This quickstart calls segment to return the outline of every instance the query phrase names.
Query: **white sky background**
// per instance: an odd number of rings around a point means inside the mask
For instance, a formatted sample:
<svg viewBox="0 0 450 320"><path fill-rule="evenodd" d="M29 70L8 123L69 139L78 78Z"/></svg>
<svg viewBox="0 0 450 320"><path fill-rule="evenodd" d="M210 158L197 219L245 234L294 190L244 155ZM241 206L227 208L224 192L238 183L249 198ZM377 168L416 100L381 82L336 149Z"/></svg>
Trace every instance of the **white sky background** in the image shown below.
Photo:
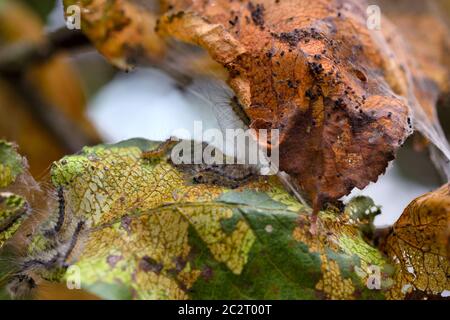
<svg viewBox="0 0 450 320"><path fill-rule="evenodd" d="M61 27L65 24L63 7L62 2L62 0L58 0L56 3L56 6L52 13L48 16L47 27L49 30L53 30Z"/></svg>
<svg viewBox="0 0 450 320"><path fill-rule="evenodd" d="M128 74L120 74L102 89L97 94L89 103L89 116L97 127L106 141L110 143L136 137L141 137L153 140L164 140L170 137L176 129L183 128L193 132L193 122L197 120L203 121L204 129L219 128L214 113L210 106L200 100L189 98L180 91L176 89L172 80L158 71L147 69ZM387 171L386 175L380 177L378 182L370 185L363 191L355 190L346 200L356 195L366 195L372 197L377 204L382 206L382 215L377 217L375 223L379 226L390 225L396 221L406 206L415 198L438 187L438 183L431 183L423 184L407 178L401 173L395 161ZM49 29L54 29L63 25L62 8L59 4L49 19Z"/></svg>
<svg viewBox="0 0 450 320"><path fill-rule="evenodd" d="M203 121L203 129L217 128L218 124L214 115L204 101L194 100L176 88L174 82L167 75L155 70L147 69L136 71L130 74L120 74L111 82L100 91L90 104L89 115L107 142L114 142L135 137L141 137L152 140L163 141L171 137L179 129L185 129L193 133L194 121ZM177 136L189 140L190 136Z"/></svg>

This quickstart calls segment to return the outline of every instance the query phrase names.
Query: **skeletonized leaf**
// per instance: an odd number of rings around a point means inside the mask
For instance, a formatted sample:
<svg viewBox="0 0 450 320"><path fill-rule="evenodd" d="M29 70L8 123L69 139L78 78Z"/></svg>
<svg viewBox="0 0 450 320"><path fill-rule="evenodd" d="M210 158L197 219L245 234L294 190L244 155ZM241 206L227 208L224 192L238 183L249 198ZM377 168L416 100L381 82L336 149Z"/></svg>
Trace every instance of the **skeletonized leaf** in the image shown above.
<svg viewBox="0 0 450 320"><path fill-rule="evenodd" d="M172 147L145 140L136 139L116 144L84 148L80 154L66 157L55 163L52 170L52 181L57 191L57 204L47 206L52 213L35 231L28 243L27 255L14 273L41 287L80 287L103 299L250 299L373 299L432 298L448 289L448 208L448 186L417 200L407 208L387 240L387 256L366 241L372 239L373 219L380 209L370 199L359 197L352 200L342 212L332 206L318 214L316 224L310 210L304 207L285 191L275 177L244 177L245 167L174 165L168 156ZM12 292L24 292L13 277L9 286ZM29 279L30 274L39 278ZM44 297L41 290L37 296Z"/></svg>
<svg viewBox="0 0 450 320"><path fill-rule="evenodd" d="M0 192L0 250L4 245L4 244L14 236L18 231L23 222L26 218L29 212L29 207L25 200L21 197L13 194L12 193Z"/></svg>
<svg viewBox="0 0 450 320"><path fill-rule="evenodd" d="M29 210L28 203L21 197L8 192L0 191L0 250L6 242L13 237L18 230L26 216ZM14 183L19 175L25 171L24 159L17 153L15 147L11 144L0 139L0 190L5 190L5 188Z"/></svg>
<svg viewBox="0 0 450 320"><path fill-rule="evenodd" d="M395 299L412 298L443 297L443 293L450 290L449 238L450 222L450 188L448 184L439 189L416 199L407 207L401 217L395 224L392 232L388 239L386 249L388 254L398 267L395 276L395 285L392 289L391 297Z"/></svg>
<svg viewBox="0 0 450 320"><path fill-rule="evenodd" d="M157 144L142 140L133 140L116 145L86 148L78 155L65 157L54 165L52 178L56 188L64 191L64 222L56 236L58 244L55 251L55 239L46 237L44 231L55 227L61 212L55 212L32 240L28 265L43 258L57 262L50 266L35 265L32 269L47 280L72 283L78 279L83 288L103 298L112 299L185 299L189 298L322 299L350 299L381 298L392 282L390 276L392 269L379 251L364 241L360 229L362 223L347 214L339 215L331 209L318 215L317 234L311 235L311 213L284 191L276 178L242 181L236 190L222 186L241 176L234 171L221 171L223 167L214 167L217 173L214 177L212 167L196 172L175 166L164 156L143 156L157 149ZM368 283L372 283L370 267L379 267L378 290L368 290ZM197 183L202 175L208 176L203 183Z"/></svg>

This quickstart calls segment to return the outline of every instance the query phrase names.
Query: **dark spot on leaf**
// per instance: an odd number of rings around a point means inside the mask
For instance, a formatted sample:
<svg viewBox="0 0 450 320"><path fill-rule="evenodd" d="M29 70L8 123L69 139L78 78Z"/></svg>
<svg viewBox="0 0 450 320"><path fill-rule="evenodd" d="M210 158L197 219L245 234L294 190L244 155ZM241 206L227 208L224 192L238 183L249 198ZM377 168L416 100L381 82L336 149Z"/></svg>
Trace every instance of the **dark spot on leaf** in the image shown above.
<svg viewBox="0 0 450 320"><path fill-rule="evenodd" d="M201 274L202 278L206 281L210 280L213 276L213 271L211 267L207 266L206 266L202 269Z"/></svg>
<svg viewBox="0 0 450 320"><path fill-rule="evenodd" d="M157 274L158 274L162 271L163 267L163 265L155 260L147 256L145 256L140 260L139 264L139 268L145 272L153 272Z"/></svg>
<svg viewBox="0 0 450 320"><path fill-rule="evenodd" d="M261 4L256 4L256 6L251 2L248 3L248 8L251 13L251 17L255 25L259 26L262 30L264 27L264 6Z"/></svg>
<svg viewBox="0 0 450 320"><path fill-rule="evenodd" d="M126 216L121 219L121 227L127 231L129 233L131 232L131 228L130 227L132 220L130 217Z"/></svg>
<svg viewBox="0 0 450 320"><path fill-rule="evenodd" d="M107 257L107 262L113 269L119 261L123 259L123 257L118 255L111 255Z"/></svg>

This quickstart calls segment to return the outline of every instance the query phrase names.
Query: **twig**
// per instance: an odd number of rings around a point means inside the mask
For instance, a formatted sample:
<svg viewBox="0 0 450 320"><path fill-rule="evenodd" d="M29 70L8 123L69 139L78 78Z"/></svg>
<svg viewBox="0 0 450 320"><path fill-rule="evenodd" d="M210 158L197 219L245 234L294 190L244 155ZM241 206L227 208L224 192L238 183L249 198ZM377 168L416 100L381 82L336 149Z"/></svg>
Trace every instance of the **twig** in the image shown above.
<svg viewBox="0 0 450 320"><path fill-rule="evenodd" d="M47 34L47 40L39 44L27 42L20 42L4 48L0 50L0 74L6 75L22 73L25 70L32 65L45 62L58 52L68 50L79 49L90 45L89 41L81 31L73 31L63 28Z"/></svg>
<svg viewBox="0 0 450 320"><path fill-rule="evenodd" d="M15 88L17 92L26 103L25 104L36 120L44 125L45 128L59 141L61 146L65 149L67 153L74 153L80 151L85 145L94 145L102 142L95 137L92 137L85 132L78 124L69 117L68 117L59 109L49 103L24 76L20 75L14 76L12 75L7 78L15 84Z"/></svg>
<svg viewBox="0 0 450 320"><path fill-rule="evenodd" d="M71 31L64 28L48 34L46 41L40 44L33 44L28 42L18 43L7 47L0 51L0 76L13 84L18 94L25 100L28 111L32 113L35 119L39 122L54 136L58 139L62 147L69 153L73 153L79 151L83 146L101 143L98 139L90 136L74 121L68 117L59 109L51 105L25 77L26 72L31 66L46 62L57 53L62 51L82 48L89 45L88 39L79 31Z"/></svg>

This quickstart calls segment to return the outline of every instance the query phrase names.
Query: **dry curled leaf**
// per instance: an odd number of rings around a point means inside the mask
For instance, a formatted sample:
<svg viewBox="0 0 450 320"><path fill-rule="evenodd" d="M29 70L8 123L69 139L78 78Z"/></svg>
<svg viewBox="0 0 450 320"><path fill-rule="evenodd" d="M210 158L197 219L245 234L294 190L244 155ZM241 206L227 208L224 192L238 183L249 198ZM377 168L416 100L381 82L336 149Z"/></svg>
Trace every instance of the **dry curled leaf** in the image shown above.
<svg viewBox="0 0 450 320"><path fill-rule="evenodd" d="M132 69L136 66L152 66L163 70L183 84L189 83L192 74L205 74L217 76L226 79L226 73L220 65L209 57L207 53L198 51L184 45L160 37L155 30L156 25L161 9L159 5L159 1L125 0L111 2L103 0L92 1L88 0L63 0L66 8L76 5L82 8L81 23L81 28L98 50L114 65L119 68L127 71Z"/></svg>
<svg viewBox="0 0 450 320"><path fill-rule="evenodd" d="M104 0L64 0L65 7L76 5L82 8L82 29L96 45L99 51L115 65L121 68L126 69L137 63L146 64L153 62L161 58L165 51L165 43L154 31L158 13L158 8L157 1L127 0L110 1Z"/></svg>
<svg viewBox="0 0 450 320"><path fill-rule="evenodd" d="M355 187L362 188L378 178L410 132L410 111L404 100L394 94L402 88L404 76L399 62L392 60L384 44L384 39L372 33L366 26L365 3L358 1L246 1L240 2L218 1L205 2L195 1L168 1L173 9L161 18L158 28L160 34L196 44L207 49L211 56L226 67L229 72L229 81L251 121L251 127L257 129L280 129L280 169L291 175L302 189L307 191L317 208L327 201L336 199L348 193Z"/></svg>
<svg viewBox="0 0 450 320"><path fill-rule="evenodd" d="M386 249L388 255L397 266L395 277L395 283L390 294L393 299L414 298L423 298L444 297L450 290L450 252L449 248L450 212L450 187L447 183L442 188L418 198L409 205L394 226L391 234L387 240Z"/></svg>
<svg viewBox="0 0 450 320"><path fill-rule="evenodd" d="M330 206L325 210L317 212L323 202L333 200L376 179L410 131L409 107L405 103L423 99L433 105L436 90L423 97L431 80L438 85L446 85L438 69L428 65L424 67L431 72L416 71L415 60L405 58L405 48L395 46L401 41L389 41L389 32L396 33L390 24L387 33L370 33L364 25L364 3L355 1L279 1L239 2L182 0L173 5L168 2L161 7L170 12L162 17L158 26L159 34L205 47L213 58L228 70L230 82L254 128L275 128L281 130L282 168L290 173L314 201L317 216L286 192L275 177L256 177L253 168L224 165L175 165L169 158L166 144L137 139L117 144L84 148L79 154L65 157L53 164L51 194L40 193L41 208L26 191L37 187L13 166L25 164L9 144L0 141L0 183L23 193L0 192L0 247L10 242L30 219L24 221L26 216L44 211L49 214L22 233L23 252L15 252L13 267L0 270L0 284L6 279L11 296L21 296L38 286L42 295L45 285L58 288L81 281L83 289L106 299L185 299L190 298L317 299L434 298L449 295L449 186L415 200L405 211L386 241L386 256L371 244L374 236L373 220L380 210L368 198L356 198L343 210ZM152 59L151 46L139 49L147 34L157 39L152 29L142 32L139 27L155 20L135 8L148 9L147 1L66 1L89 6L92 11L84 11L85 30L117 65L126 67L144 52ZM127 43L126 35L138 35Z"/></svg>

